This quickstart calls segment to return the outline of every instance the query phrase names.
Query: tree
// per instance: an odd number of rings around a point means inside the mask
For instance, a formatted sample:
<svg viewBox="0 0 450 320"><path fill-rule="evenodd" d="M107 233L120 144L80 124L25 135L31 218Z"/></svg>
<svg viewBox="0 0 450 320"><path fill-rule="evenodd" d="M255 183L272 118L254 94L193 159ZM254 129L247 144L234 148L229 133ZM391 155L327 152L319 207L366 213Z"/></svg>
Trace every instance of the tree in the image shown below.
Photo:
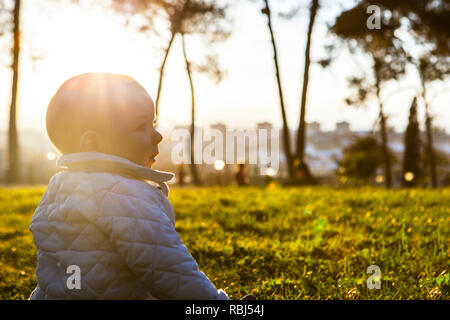
<svg viewBox="0 0 450 320"><path fill-rule="evenodd" d="M427 93L429 84L438 80L442 80L450 74L450 29L447 24L450 19L450 2L445 0L363 0L368 4L375 4L381 6L391 14L399 17L409 30L409 35L411 35L416 45L413 50L409 50L408 54L412 56L410 60L417 69L419 74L421 89L421 95L425 108L425 124L427 141L426 148L428 155L429 167L432 187L437 187L436 159L433 148L432 125L432 117L429 109L430 101Z"/></svg>
<svg viewBox="0 0 450 320"><path fill-rule="evenodd" d="M183 31L181 34L182 38L182 46L183 56L185 61L188 78L190 87L191 95L191 137L190 148L191 168L191 172L194 184L198 185L202 184L201 180L196 169L196 165L194 161L195 157L194 152L195 148L194 140L195 134L196 104L194 83L192 73L195 71L205 73L210 77L215 79L216 84L221 81L222 77L222 71L219 67L216 56L207 56L206 63L196 65L192 63L189 59L187 54L186 43L186 36Z"/></svg>
<svg viewBox="0 0 450 320"><path fill-rule="evenodd" d="M164 73L169 54L174 42L176 36L182 33L187 34L197 34L207 38L209 42L225 40L229 35L229 33L224 25L227 21L226 14L226 6L207 0L136 0L132 1L128 0L113 0L113 7L116 11L132 15L138 15L144 17L147 23L140 26L140 31L153 33L157 32L153 22L158 18L162 18L169 23L169 40L164 50L164 54L159 73L159 77L155 103L155 111L158 117Z"/></svg>
<svg viewBox="0 0 450 320"><path fill-rule="evenodd" d="M409 9L418 12L419 19L410 19L416 42L419 43L427 43L433 49L422 52L421 56L417 59L412 60L418 71L422 90L421 93L425 108L425 118L426 140L427 138L426 149L427 157L431 180L431 185L434 189L438 185L437 178L437 161L435 151L433 145L433 135L432 116L430 110L430 98L428 95L428 87L432 82L444 80L450 73L450 32L448 26L448 22L450 18L450 2L444 1L434 6L427 6L427 1L418 2L412 1L413 8ZM404 14L408 16L407 8L403 7Z"/></svg>
<svg viewBox="0 0 450 320"><path fill-rule="evenodd" d="M331 29L332 32L345 42L352 53L361 52L367 55L372 61L372 81L365 75L354 76L349 79L349 84L358 92L352 97L347 99L346 102L351 105L360 105L365 103L372 96L376 97L379 108L379 116L380 130L384 163L385 185L389 189L392 185L391 163L389 155L387 132L387 119L384 109L384 103L381 97L382 88L385 83L391 80L398 80L405 72L405 66L407 62L407 55L403 49L401 41L396 37L395 32L400 27L400 21L398 15L383 15L383 28L368 30L366 23L368 18L367 13L368 4L361 2L354 7L341 13L337 18Z"/></svg>
<svg viewBox="0 0 450 320"><path fill-rule="evenodd" d="M15 0L11 2L12 6L10 9L5 3L7 1L0 1L0 37L6 34L12 34L11 66L12 72L11 97L9 115L8 140L8 162L6 180L10 184L19 182L21 175L21 160L17 127L17 118L19 83L20 62L21 58L24 53L32 60L34 69L36 62L42 58L42 55L37 53L32 41L27 41L26 37L22 37L22 24L21 20L22 4L22 0Z"/></svg>
<svg viewBox="0 0 450 320"><path fill-rule="evenodd" d="M401 19L408 23L407 27L419 45L427 44L432 45L434 54L442 56L448 55L450 48L450 28L447 26L450 19L450 2L447 0L364 0L365 3L378 5L384 8Z"/></svg>
<svg viewBox="0 0 450 320"><path fill-rule="evenodd" d="M167 46L164 51L164 56L160 70L158 85L155 104L155 111L158 119L160 101L164 71L170 50L177 35L181 35L183 56L185 61L191 94L191 146L190 150L191 162L191 171L194 184L200 185L201 181L196 169L194 158L195 116L196 116L194 83L192 73L194 70L204 73L215 78L217 83L222 77L222 72L218 65L217 58L212 55L207 55L206 59L206 63L195 65L188 59L186 45L186 35L199 35L210 46L213 42L222 41L228 38L230 34L223 25L227 20L226 13L226 7L210 1L204 0L159 0L153 1L147 0L133 1L139 5L131 6L131 12L134 14L143 14L148 17L149 25L142 30L146 31L155 32L152 27L155 16L149 16L149 12L162 16L169 22L170 28L170 38ZM127 0L115 0L115 9L123 12L125 11L123 6L127 4ZM130 12L130 7L126 6L128 12Z"/></svg>
<svg viewBox="0 0 450 320"><path fill-rule="evenodd" d="M309 78L309 70L311 61L310 57L312 37L312 33L315 21L319 7L319 0L311 0L310 16L305 53L304 73L303 78L303 84L301 97L300 112L300 116L298 129L297 134L297 141L296 162L299 162L297 166L302 164L306 167L306 171L308 171L307 165L305 161L305 151L306 129L305 117L306 113L307 94L308 90Z"/></svg>
<svg viewBox="0 0 450 320"><path fill-rule="evenodd" d="M363 185L368 184L374 179L377 169L383 165L382 147L374 137L368 136L364 137L356 137L355 141L343 150L343 157L341 160L337 160L338 168L337 174L342 182L347 183L347 181L358 185Z"/></svg>
<svg viewBox="0 0 450 320"><path fill-rule="evenodd" d="M271 42L273 50L274 56L274 63L276 74L277 85L283 124L283 143L286 160L287 167L288 169L289 179L293 179L294 175L293 162L291 150L289 128L286 113L284 99L283 91L281 82L281 78L279 65L277 49L273 30L272 26L272 22L271 11L268 0L264 0L265 7L260 11L267 16L267 25L271 38Z"/></svg>
<svg viewBox="0 0 450 320"><path fill-rule="evenodd" d="M421 174L421 153L420 132L419 125L417 117L417 98L415 97L411 105L410 109L409 120L405 133L404 141L405 147L403 157L402 180L402 185L405 187L411 187L416 186L420 180Z"/></svg>
<svg viewBox="0 0 450 320"><path fill-rule="evenodd" d="M450 59L447 57L436 57L431 54L424 54L415 64L419 72L420 81L422 89L421 92L422 99L425 107L425 121L426 137L427 141L426 146L426 153L428 153L427 159L429 162L429 168L431 180L431 186L436 189L437 185L437 178L436 157L433 145L433 135L432 117L430 111L430 101L428 95L428 85L437 80L443 80L450 72Z"/></svg>
<svg viewBox="0 0 450 320"><path fill-rule="evenodd" d="M219 67L217 56L211 55L207 55L205 63L196 65L188 59L186 44L186 33L191 34L196 33L206 37L208 44L212 44L213 40L217 40L217 36L220 35L220 39L225 40L230 34L217 24L212 35L208 30L208 24L221 19L225 19L225 12L220 8L204 3L199 3L191 7L185 6L185 10L193 11L184 14L185 20L180 29L182 41L182 49L191 92L191 143L190 147L191 165L191 172L194 184L201 185L202 183L196 169L194 149L195 151L195 126L196 112L194 83L192 73L195 71L207 74L210 77L215 79L216 84L222 80L222 71ZM194 23L187 18L194 16L196 13L203 13L199 20ZM214 20L207 18L208 14L212 15Z"/></svg>
<svg viewBox="0 0 450 320"><path fill-rule="evenodd" d="M18 83L19 71L20 43L20 22L21 0L14 0L14 7L12 11L13 40L12 53L12 63L11 67L13 72L12 83L11 99L9 117L8 144L8 163L7 182L12 184L19 182L19 152L17 128L16 124L17 104Z"/></svg>
<svg viewBox="0 0 450 320"><path fill-rule="evenodd" d="M447 154L439 149L433 148L434 162L436 169L437 175L440 179L441 186L445 187L449 185L450 172L446 170L450 165L450 160ZM425 148L425 152L422 153L421 163L423 164L423 172L427 172L431 169L429 167L431 162L429 158L431 156L428 152L427 148ZM425 185L429 183L430 177L424 175L422 181ZM436 185L439 186L439 181L436 181Z"/></svg>
<svg viewBox="0 0 450 320"><path fill-rule="evenodd" d="M191 65L187 56L186 48L185 37L184 33L182 33L182 46L183 54L185 61L186 65L186 69L189 81L191 93L191 132L190 130L191 136L190 147L191 169L192 178L195 185L201 185L200 179L197 172L195 162L195 152L194 154L195 146L195 115L196 111L195 104L195 95L194 82L193 84Z"/></svg>

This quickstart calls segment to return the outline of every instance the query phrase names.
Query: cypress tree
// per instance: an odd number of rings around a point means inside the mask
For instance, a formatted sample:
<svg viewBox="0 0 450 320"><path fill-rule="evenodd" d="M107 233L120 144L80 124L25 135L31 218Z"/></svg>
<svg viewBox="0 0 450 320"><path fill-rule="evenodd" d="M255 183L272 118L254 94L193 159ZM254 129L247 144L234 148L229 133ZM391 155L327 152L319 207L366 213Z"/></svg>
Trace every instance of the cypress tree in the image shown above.
<svg viewBox="0 0 450 320"><path fill-rule="evenodd" d="M405 147L404 152L403 160L402 179L402 185L405 187L412 187L417 186L421 175L421 170L420 165L421 161L421 157L420 150L421 152L420 134L419 125L417 117L417 97L415 97L411 105L410 110L408 126L407 126L404 138Z"/></svg>

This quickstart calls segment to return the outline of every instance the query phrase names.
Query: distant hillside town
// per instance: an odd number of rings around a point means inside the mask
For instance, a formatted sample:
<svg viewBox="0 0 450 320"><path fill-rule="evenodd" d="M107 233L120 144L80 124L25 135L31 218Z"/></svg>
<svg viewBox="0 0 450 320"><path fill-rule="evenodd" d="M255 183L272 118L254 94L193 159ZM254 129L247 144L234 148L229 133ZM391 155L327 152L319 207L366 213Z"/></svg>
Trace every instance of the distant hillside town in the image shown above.
<svg viewBox="0 0 450 320"><path fill-rule="evenodd" d="M216 163L202 163L197 165L202 181L206 184L225 184L232 183L235 168L238 163L246 163L250 184L263 184L269 174L273 179L287 175L283 147L281 129L275 129L270 122L260 122L254 128L244 129L229 129L225 124L219 123L213 124L206 128L196 127L197 134L201 132L202 139L200 149L203 153L212 140L205 138L212 129L221 132L224 139L222 157L223 165L218 167ZM310 167L311 173L323 183L334 185L337 181L335 173L338 168L337 161L342 157L343 149L354 141L355 137L370 136L378 138L379 134L373 131L352 131L349 122L337 122L334 131L322 131L320 122L312 122L307 125L307 134L306 161ZM24 130L19 133L21 178L21 182L25 184L47 184L51 176L60 170L56 166L57 155L46 134L40 131ZM172 161L174 148L181 140L171 140L174 130L189 132L191 126L177 126L162 132L164 138L159 147L159 154L153 168L159 170L177 173L182 165L187 175L187 182L189 182L189 164L181 165ZM265 146L270 147L277 146L279 153L276 158L279 163L275 166L262 165L261 163L251 163L252 156L256 157L260 148ZM443 129L434 129L434 148L444 157L450 160L450 135ZM255 132L262 129L268 132L267 141L263 143L251 143L250 138L234 140L231 146L229 141L224 137L228 134ZM389 146L398 160L401 160L404 148L404 134L390 129L388 133ZM7 132L2 131L0 135L0 183L5 183L7 158ZM226 161L225 157L227 152L235 153L238 148L245 150L245 156L240 158L233 154L233 161ZM399 179L401 161L397 161L393 167L394 177L397 173ZM450 173L449 160L447 164L438 168L444 175ZM295 151L296 130L290 130L292 148ZM187 150L189 150L189 141L185 140ZM278 141L271 141L273 136L278 137ZM423 132L423 137L422 141L426 140ZM175 178L171 183L177 183Z"/></svg>

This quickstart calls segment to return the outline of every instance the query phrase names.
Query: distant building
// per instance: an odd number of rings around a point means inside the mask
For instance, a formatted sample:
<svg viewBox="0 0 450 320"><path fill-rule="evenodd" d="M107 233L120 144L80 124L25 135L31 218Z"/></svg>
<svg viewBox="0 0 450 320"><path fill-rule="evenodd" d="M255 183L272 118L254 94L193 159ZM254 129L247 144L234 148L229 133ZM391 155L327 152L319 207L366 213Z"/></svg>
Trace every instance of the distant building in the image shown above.
<svg viewBox="0 0 450 320"><path fill-rule="evenodd" d="M268 147L270 147L271 141L271 130L273 130L273 125L269 122L259 122L261 123L257 123L257 130L267 130L267 140L266 142ZM261 145L260 140L260 136L258 133L258 148L260 148L259 146Z"/></svg>
<svg viewBox="0 0 450 320"><path fill-rule="evenodd" d="M350 133L351 132L350 128L350 124L348 122L344 121L342 122L338 122L336 123L336 127L335 131L337 135L346 135Z"/></svg>
<svg viewBox="0 0 450 320"><path fill-rule="evenodd" d="M269 130L273 129L273 125L269 122L259 122L261 123L257 123L257 129L264 129Z"/></svg>
<svg viewBox="0 0 450 320"><path fill-rule="evenodd" d="M321 131L321 124L318 122L314 122L310 123L307 123L306 126L307 134L308 136L313 135L319 134Z"/></svg>
<svg viewBox="0 0 450 320"><path fill-rule="evenodd" d="M340 159L344 148L355 141L355 137L372 136L381 141L379 130L361 131L352 131L348 122L343 121L337 123L335 129L331 131L322 131L319 122L307 123L308 136L305 147L306 160L314 176L321 177L332 177L337 167L335 159ZM19 134L21 176L24 182L46 184L51 176L57 171L55 160L47 155L55 150L44 131L21 130ZM181 142L181 138L168 132L159 146L159 156L154 168L158 170L175 172L177 163L173 163L175 146ZM392 166L393 174L396 178L401 170L401 161L404 150L404 132L396 132L391 128L387 131L389 146L398 160ZM450 135L442 128L433 128L433 141L434 147L441 156L450 159ZM277 141L280 152L279 156L280 164L277 175L286 176L287 172L286 165L286 158L284 153L283 128L273 128L272 123L266 121L255 124L257 129L277 130L279 135ZM0 131L0 184L5 183L7 166L7 131ZM199 166L199 171L205 183L215 183L217 171L213 165L204 163ZM227 125L220 123L210 124L210 129L218 129L223 135L223 156L225 156L226 145L230 143L226 141ZM223 177L223 182L227 181L231 182L235 164L226 164L222 171ZM246 137L246 156L259 152L262 147L258 136L258 145L256 148ZM258 164L248 166L249 178L258 180L262 175ZM297 130L289 130L292 153L296 150ZM439 163L439 176L444 177L450 170L450 165L443 163ZM190 132L190 125L178 125L173 129L183 129ZM424 148L426 144L426 132L420 131ZM211 143L210 139L206 140L204 134L202 149ZM272 146L270 131L267 136L268 142L267 147ZM190 150L189 140L187 135L186 140L186 151ZM196 133L201 133L203 127L196 127ZM233 144L242 143L236 140ZM186 166L187 173L189 176L189 170Z"/></svg>
<svg viewBox="0 0 450 320"><path fill-rule="evenodd" d="M449 141L449 136L446 132L445 129L437 127L434 127L432 131L433 131L433 137L435 142L438 143L445 143Z"/></svg>

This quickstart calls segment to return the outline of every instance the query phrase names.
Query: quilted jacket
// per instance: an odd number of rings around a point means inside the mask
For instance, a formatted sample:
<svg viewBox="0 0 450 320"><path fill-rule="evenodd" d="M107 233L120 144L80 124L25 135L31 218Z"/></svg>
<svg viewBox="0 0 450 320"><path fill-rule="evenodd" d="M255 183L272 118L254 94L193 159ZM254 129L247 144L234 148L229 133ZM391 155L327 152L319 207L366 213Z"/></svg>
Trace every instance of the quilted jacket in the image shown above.
<svg viewBox="0 0 450 320"><path fill-rule="evenodd" d="M144 167L124 158L96 152L81 152L59 156L57 166L64 169L53 176L32 218L30 227L37 250L37 266L36 271L37 285L29 299L229 299L224 290L217 290L205 274L200 271L196 262L182 242L175 229L175 219L173 207L168 200L169 189L166 182L172 178L173 174ZM73 287L75 274L73 265L79 270L79 287Z"/></svg>

